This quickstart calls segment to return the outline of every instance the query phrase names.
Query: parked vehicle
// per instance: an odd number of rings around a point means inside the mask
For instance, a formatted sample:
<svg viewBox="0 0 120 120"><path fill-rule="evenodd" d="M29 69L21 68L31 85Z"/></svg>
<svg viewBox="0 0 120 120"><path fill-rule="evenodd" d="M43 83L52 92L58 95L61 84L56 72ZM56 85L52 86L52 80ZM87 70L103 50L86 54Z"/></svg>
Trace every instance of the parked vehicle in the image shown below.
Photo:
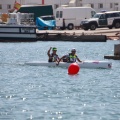
<svg viewBox="0 0 120 120"><path fill-rule="evenodd" d="M80 26L80 24L83 19L87 19L92 17L96 13L94 9L90 7L60 7L56 9L56 17L55 15L56 23L56 27L60 27L62 29L66 28L70 30L71 30L75 27Z"/></svg>
<svg viewBox="0 0 120 120"><path fill-rule="evenodd" d="M85 30L91 29L89 30L95 30L97 28L108 27L110 29L114 28L112 27L119 28L120 28L120 11L111 11L107 12L97 13L93 16L94 17L86 20L83 20L81 23L81 27Z"/></svg>

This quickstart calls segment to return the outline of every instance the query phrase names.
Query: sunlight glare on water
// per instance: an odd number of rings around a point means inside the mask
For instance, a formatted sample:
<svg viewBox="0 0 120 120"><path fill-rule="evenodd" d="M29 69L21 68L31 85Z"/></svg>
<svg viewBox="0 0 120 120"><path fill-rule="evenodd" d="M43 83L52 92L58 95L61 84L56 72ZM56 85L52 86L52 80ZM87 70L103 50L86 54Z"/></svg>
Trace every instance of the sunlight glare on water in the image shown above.
<svg viewBox="0 0 120 120"><path fill-rule="evenodd" d="M77 48L77 54L81 60L104 60L104 55L113 55L114 45L118 43L118 41L108 41L104 43L95 42L97 43L69 42L45 42L23 43L0 43L0 105L0 119L11 120L44 120L58 120L56 119L66 120L120 120L120 79L119 75L120 71L120 61L108 60L112 62L112 69L85 69L81 68L78 75L72 76L67 74L67 68L53 67L36 66L32 66L24 65L25 61L35 61L33 60L47 61L47 50L51 47L57 47L58 51L57 52L60 57L70 52L72 48Z"/></svg>

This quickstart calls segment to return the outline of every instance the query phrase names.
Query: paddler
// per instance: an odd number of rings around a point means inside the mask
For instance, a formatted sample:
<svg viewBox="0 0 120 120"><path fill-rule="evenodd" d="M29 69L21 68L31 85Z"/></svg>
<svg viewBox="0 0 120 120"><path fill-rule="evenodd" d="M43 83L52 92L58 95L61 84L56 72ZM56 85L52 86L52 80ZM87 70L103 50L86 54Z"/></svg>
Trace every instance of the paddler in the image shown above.
<svg viewBox="0 0 120 120"><path fill-rule="evenodd" d="M51 46L47 53L48 57L49 57L48 62L58 62L59 60L59 58L56 52L57 52L57 48L55 47L52 48L52 47ZM50 53L51 49L52 49L52 53Z"/></svg>
<svg viewBox="0 0 120 120"><path fill-rule="evenodd" d="M57 64L58 65L60 64L58 63L62 60L64 61L62 62L72 63L77 62L75 61L82 62L78 57L76 54L76 49L74 48L70 51L72 52L67 55L64 55L64 56L60 58Z"/></svg>

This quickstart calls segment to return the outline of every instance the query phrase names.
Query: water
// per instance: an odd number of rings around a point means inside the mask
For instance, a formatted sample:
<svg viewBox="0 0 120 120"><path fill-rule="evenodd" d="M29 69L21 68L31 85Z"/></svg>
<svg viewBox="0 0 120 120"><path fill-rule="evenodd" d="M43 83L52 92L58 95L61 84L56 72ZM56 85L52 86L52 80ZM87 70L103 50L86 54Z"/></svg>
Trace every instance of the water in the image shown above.
<svg viewBox="0 0 120 120"><path fill-rule="evenodd" d="M27 61L39 60L43 61L48 59L46 54L49 47L57 47L59 56L61 56L69 52L71 48L77 48L77 53L81 60L104 60L104 55L113 55L114 45L118 43L118 41L109 41L105 43L101 43L67 42L45 42L23 43L0 43L0 120L120 120L120 68L120 61L116 61L112 60L113 65L112 69L80 69L79 74L75 76L71 76L67 74L67 68L49 67L31 66L25 65L23 64Z"/></svg>

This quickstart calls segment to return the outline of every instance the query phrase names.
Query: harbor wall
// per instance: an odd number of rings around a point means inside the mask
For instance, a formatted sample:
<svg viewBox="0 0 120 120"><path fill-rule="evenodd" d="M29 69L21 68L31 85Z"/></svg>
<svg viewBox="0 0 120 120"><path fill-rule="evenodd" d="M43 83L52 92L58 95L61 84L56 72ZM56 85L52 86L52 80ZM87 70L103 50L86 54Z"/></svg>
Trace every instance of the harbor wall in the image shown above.
<svg viewBox="0 0 120 120"><path fill-rule="evenodd" d="M65 41L80 42L106 42L107 38L106 35L76 35L64 34L60 33L54 34L44 33L46 34L37 34L37 37L38 41Z"/></svg>
<svg viewBox="0 0 120 120"><path fill-rule="evenodd" d="M74 35L70 35L58 34L60 33L56 34L52 34L44 33L45 34L40 34L38 35L37 33L37 37L35 39L31 38L18 38L16 37L12 38L8 37L10 38L6 38L4 37L0 38L0 42L29 42L44 41L64 41L68 42L66 41L77 42L106 42L107 40L107 39L106 35L79 35L81 36Z"/></svg>

